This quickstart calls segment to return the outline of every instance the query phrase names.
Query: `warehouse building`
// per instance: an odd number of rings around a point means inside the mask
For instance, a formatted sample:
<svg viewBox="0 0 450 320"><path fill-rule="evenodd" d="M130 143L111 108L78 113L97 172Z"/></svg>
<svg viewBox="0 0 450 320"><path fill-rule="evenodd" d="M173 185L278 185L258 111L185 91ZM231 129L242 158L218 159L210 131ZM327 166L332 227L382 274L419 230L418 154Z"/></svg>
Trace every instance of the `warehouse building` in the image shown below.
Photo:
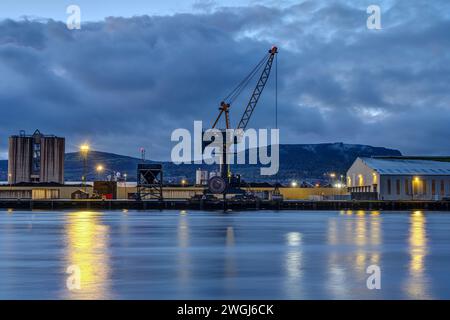
<svg viewBox="0 0 450 320"><path fill-rule="evenodd" d="M347 173L347 184L348 190L351 194L352 199L363 200L441 200L450 198L450 158L442 157L375 157L371 158L361 157L356 159L350 168Z"/></svg>
<svg viewBox="0 0 450 320"><path fill-rule="evenodd" d="M9 184L28 183L64 183L64 167L65 139L51 135L44 135L37 130L31 135L26 135L23 130L19 135L14 135L9 138L8 182Z"/></svg>

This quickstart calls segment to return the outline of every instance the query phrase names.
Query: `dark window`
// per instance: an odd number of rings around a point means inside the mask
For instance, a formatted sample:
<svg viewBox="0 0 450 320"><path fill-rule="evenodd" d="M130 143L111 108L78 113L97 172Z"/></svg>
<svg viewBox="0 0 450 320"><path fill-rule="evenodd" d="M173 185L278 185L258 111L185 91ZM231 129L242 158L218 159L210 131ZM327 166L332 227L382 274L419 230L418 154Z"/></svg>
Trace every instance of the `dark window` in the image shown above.
<svg viewBox="0 0 450 320"><path fill-rule="evenodd" d="M410 187L409 183L409 179L405 179L405 192L408 196L410 194L410 190L409 185Z"/></svg>
<svg viewBox="0 0 450 320"><path fill-rule="evenodd" d="M387 194L390 195L391 193L391 180L389 179L387 179Z"/></svg>
<svg viewBox="0 0 450 320"><path fill-rule="evenodd" d="M398 178L396 181L396 189L397 195L400 195L400 181Z"/></svg>
<svg viewBox="0 0 450 320"><path fill-rule="evenodd" d="M432 180L432 195L436 195L436 181L434 180Z"/></svg>
<svg viewBox="0 0 450 320"><path fill-rule="evenodd" d="M441 184L440 191L441 196L444 196L445 194L445 184L444 180L441 180Z"/></svg>
<svg viewBox="0 0 450 320"><path fill-rule="evenodd" d="M32 173L34 174L38 174L40 173L41 161L41 146L39 143L35 143L34 145L33 143L33 150L32 169Z"/></svg>

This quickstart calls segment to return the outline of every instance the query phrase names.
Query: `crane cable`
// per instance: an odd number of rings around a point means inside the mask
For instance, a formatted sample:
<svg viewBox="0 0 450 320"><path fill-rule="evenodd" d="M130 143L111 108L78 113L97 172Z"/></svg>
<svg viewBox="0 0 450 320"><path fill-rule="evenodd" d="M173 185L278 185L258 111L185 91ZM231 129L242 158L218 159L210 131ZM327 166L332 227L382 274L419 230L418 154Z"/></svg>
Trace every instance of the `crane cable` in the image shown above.
<svg viewBox="0 0 450 320"><path fill-rule="evenodd" d="M278 55L276 55L275 58L275 129L278 129ZM276 175L275 184L275 192L279 192L278 188L279 182L279 176L277 171Z"/></svg>
<svg viewBox="0 0 450 320"><path fill-rule="evenodd" d="M266 54L251 71L223 100L225 102L229 101L230 104L234 102L236 99L242 92L247 86L250 81L251 81L261 68L264 64L268 57L268 54Z"/></svg>
<svg viewBox="0 0 450 320"><path fill-rule="evenodd" d="M275 129L278 129L278 55L276 55L275 58Z"/></svg>

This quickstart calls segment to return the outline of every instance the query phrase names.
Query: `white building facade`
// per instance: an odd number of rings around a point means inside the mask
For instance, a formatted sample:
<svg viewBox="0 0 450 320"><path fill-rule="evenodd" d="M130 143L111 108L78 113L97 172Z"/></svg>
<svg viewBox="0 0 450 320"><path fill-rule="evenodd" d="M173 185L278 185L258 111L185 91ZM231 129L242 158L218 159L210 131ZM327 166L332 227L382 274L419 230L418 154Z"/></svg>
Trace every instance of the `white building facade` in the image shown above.
<svg viewBox="0 0 450 320"><path fill-rule="evenodd" d="M450 198L450 162L436 159L444 159L446 158L392 157L369 158L361 157L356 159L350 168L347 173L347 186L349 191L354 199L402 200L440 200Z"/></svg>

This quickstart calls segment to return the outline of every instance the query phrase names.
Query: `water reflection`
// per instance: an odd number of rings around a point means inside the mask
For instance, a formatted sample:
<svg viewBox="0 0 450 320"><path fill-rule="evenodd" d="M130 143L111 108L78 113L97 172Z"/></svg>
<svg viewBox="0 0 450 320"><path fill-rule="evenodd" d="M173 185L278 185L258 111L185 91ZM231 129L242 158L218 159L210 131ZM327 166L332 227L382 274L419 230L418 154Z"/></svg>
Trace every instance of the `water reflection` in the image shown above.
<svg viewBox="0 0 450 320"><path fill-rule="evenodd" d="M182 288L187 287L187 283L189 282L191 274L190 270L190 266L191 262L189 251L189 245L190 239L189 226L187 212L181 209L179 217L177 230L178 248L178 258L177 256L178 264L178 276Z"/></svg>
<svg viewBox="0 0 450 320"><path fill-rule="evenodd" d="M66 268L70 266L75 266L80 269L81 275L80 282L82 287L78 290L70 290L66 289L67 298L74 299L106 299L110 298L109 282L110 272L108 246L109 227L101 223L100 213L88 212L76 212L67 215L67 221L65 231L67 249Z"/></svg>
<svg viewBox="0 0 450 320"><path fill-rule="evenodd" d="M226 242L224 267L224 271L228 281L226 283L228 288L232 288L235 286L235 282L230 280L235 278L238 273L236 262L235 239L235 232L233 226L228 226L226 229Z"/></svg>
<svg viewBox="0 0 450 320"><path fill-rule="evenodd" d="M226 245L227 247L231 247L235 245L235 241L234 228L232 226L228 226L226 232Z"/></svg>
<svg viewBox="0 0 450 320"><path fill-rule="evenodd" d="M347 297L350 293L348 287L349 278L358 279L361 283L365 283L366 273L366 269L369 265L374 264L379 265L381 262L380 247L382 243L380 220L380 211L374 211L368 212L361 210L356 211L349 210L340 212L341 217L338 219L329 219L328 224L327 237L327 241L331 248L329 252L328 259L329 290L332 296L341 299ZM341 254L342 247L351 245L356 247L352 254ZM349 273L348 266L352 266L355 271ZM337 220L345 219L343 224Z"/></svg>
<svg viewBox="0 0 450 320"><path fill-rule="evenodd" d="M297 232L288 232L285 237L286 244L288 247L287 251L285 255L285 268L287 276L285 284L287 293L289 299L300 299L302 295L302 252L301 248L302 244L302 237L301 233Z"/></svg>
<svg viewBox="0 0 450 320"><path fill-rule="evenodd" d="M410 277L408 278L407 293L410 298L419 299L426 299L430 298L428 291L428 280L425 276L425 258L428 252L427 246L426 223L426 216L420 211L415 211L410 217L409 244L410 259L409 268Z"/></svg>

